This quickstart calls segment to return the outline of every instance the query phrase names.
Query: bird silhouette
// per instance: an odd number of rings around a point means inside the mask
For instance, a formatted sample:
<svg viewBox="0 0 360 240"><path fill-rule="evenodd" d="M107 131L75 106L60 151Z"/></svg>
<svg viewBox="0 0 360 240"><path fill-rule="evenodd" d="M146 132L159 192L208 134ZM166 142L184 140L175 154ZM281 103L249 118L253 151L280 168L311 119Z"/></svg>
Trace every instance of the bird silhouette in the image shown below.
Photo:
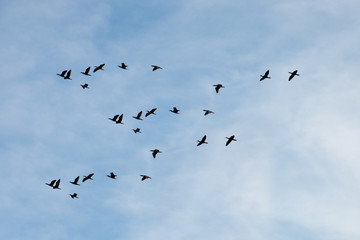
<svg viewBox="0 0 360 240"><path fill-rule="evenodd" d="M86 68L85 72L80 72L83 74L88 76L92 76L89 74L90 69L90 65L88 68Z"/></svg>
<svg viewBox="0 0 360 240"><path fill-rule="evenodd" d="M77 198L78 198L77 195L77 193L72 193L74 194L68 194L70 195L72 199Z"/></svg>
<svg viewBox="0 0 360 240"><path fill-rule="evenodd" d="M95 173L92 173L90 174L86 176L85 175L82 181L83 182L84 182L90 179L91 180L93 180L92 177L94 174Z"/></svg>
<svg viewBox="0 0 360 240"><path fill-rule="evenodd" d="M155 112L157 109L158 108L154 108L149 111L147 111L146 115L145 113L145 117L147 117L152 114L156 115Z"/></svg>
<svg viewBox="0 0 360 240"><path fill-rule="evenodd" d="M218 93L220 89L220 88L224 88L226 87L221 84L216 84L218 85L213 85L215 88L216 93Z"/></svg>
<svg viewBox="0 0 360 240"><path fill-rule="evenodd" d="M72 80L70 77L71 73L71 69L65 74L67 75L63 78L65 79Z"/></svg>
<svg viewBox="0 0 360 240"><path fill-rule="evenodd" d="M197 146L199 146L203 144L208 144L208 142L206 142L206 136L205 134L201 140L197 140L198 142Z"/></svg>
<svg viewBox="0 0 360 240"><path fill-rule="evenodd" d="M269 70L267 70L264 75L260 75L261 77L260 81L261 81L267 78L271 79L272 78L268 76L269 74Z"/></svg>
<svg viewBox="0 0 360 240"><path fill-rule="evenodd" d="M99 66L95 66L95 69L93 71L94 73L99 70L105 70L102 68L106 65L104 64L100 64Z"/></svg>
<svg viewBox="0 0 360 240"><path fill-rule="evenodd" d="M87 83L86 82L85 84L80 86L84 89L89 88Z"/></svg>
<svg viewBox="0 0 360 240"><path fill-rule="evenodd" d="M139 175L142 177L141 180L142 181L147 180L145 179L150 179L152 178L146 175Z"/></svg>
<svg viewBox="0 0 360 240"><path fill-rule="evenodd" d="M168 110L171 112L177 114L179 114L179 111L181 110L179 110L175 107L174 106L172 110Z"/></svg>
<svg viewBox="0 0 360 240"><path fill-rule="evenodd" d="M57 180L53 180L49 183L44 183L47 185L51 187L53 187L56 181Z"/></svg>
<svg viewBox="0 0 360 240"><path fill-rule="evenodd" d="M290 75L288 81L291 81L292 78L294 78L294 76L300 76L300 75L296 73L299 71L296 70L292 72L288 72L292 75Z"/></svg>
<svg viewBox="0 0 360 240"><path fill-rule="evenodd" d="M70 181L71 184L78 185L78 186L81 184L78 184L79 178L81 176L79 176L75 178L73 182Z"/></svg>
<svg viewBox="0 0 360 240"><path fill-rule="evenodd" d="M64 78L67 71L68 70L65 70L60 73L62 74L58 74L57 72L57 75Z"/></svg>
<svg viewBox="0 0 360 240"><path fill-rule="evenodd" d="M132 117L138 120L144 120L142 119L141 119L142 111L140 111L135 118L135 116Z"/></svg>
<svg viewBox="0 0 360 240"><path fill-rule="evenodd" d="M53 189L62 189L60 188L59 187L60 183L60 179L58 179L53 187Z"/></svg>
<svg viewBox="0 0 360 240"><path fill-rule="evenodd" d="M118 67L123 69L126 70L127 70L127 68L128 66L124 64L126 63L121 63L121 65L118 65Z"/></svg>
<svg viewBox="0 0 360 240"><path fill-rule="evenodd" d="M135 132L133 133L141 133L140 128L135 128L137 129L131 129Z"/></svg>
<svg viewBox="0 0 360 240"><path fill-rule="evenodd" d="M205 116L209 114L214 114L214 112L210 110L202 110L205 112L204 115Z"/></svg>
<svg viewBox="0 0 360 240"><path fill-rule="evenodd" d="M156 156L158 153L162 153L159 149L155 149L153 150L149 150L152 152L153 158L156 158Z"/></svg>
<svg viewBox="0 0 360 240"><path fill-rule="evenodd" d="M116 179L116 176L118 175L116 175L112 172L109 173L111 174L106 176L113 179Z"/></svg>
<svg viewBox="0 0 360 240"><path fill-rule="evenodd" d="M226 143L226 147L227 146L233 141L238 141L236 140L234 135L233 135L229 137L225 137L228 139Z"/></svg>
<svg viewBox="0 0 360 240"><path fill-rule="evenodd" d="M152 71L155 71L159 69L161 69L163 68L156 65L150 65L153 67Z"/></svg>
<svg viewBox="0 0 360 240"><path fill-rule="evenodd" d="M124 124L122 123L123 115L122 113L116 122L116 124Z"/></svg>
<svg viewBox="0 0 360 240"><path fill-rule="evenodd" d="M112 118L107 118L110 120L116 122L118 117L120 116L118 115L116 115Z"/></svg>

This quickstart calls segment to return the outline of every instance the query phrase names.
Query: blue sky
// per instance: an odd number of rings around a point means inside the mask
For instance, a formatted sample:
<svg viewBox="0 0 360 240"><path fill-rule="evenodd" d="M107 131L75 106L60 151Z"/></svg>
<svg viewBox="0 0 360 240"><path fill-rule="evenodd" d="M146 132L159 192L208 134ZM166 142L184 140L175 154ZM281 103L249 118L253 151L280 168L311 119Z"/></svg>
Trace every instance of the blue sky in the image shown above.
<svg viewBox="0 0 360 240"><path fill-rule="evenodd" d="M284 240L293 239L339 240L359 239L360 203L359 173L360 169L359 83L357 74L360 61L358 42L360 36L358 15L360 4L356 1L286 1L282 0L266 1L134 1L31 1L18 0L0 2L1 99L0 138L0 235L1 239L169 239ZM93 172L95 179L74 187L68 182ZM130 117L156 107L157 115L138 121ZM80 72L105 62L104 71L95 72L91 77L83 76ZM124 113L124 125L115 125L106 118ZM55 75L66 69L72 69L72 81L67 81ZM61 190L52 190L44 183L61 178ZM196 147L197 141L206 133L209 144ZM271 79L259 82L260 76L269 68ZM289 71L299 70L300 76L288 81ZM225 148L226 137L235 135L237 140ZM219 83L225 86L217 95L212 85ZM116 67L123 61L130 67L127 72ZM168 112L174 105L181 110L179 116ZM152 158L150 150L156 148L161 150L156 159ZM202 109L212 109L215 114L204 117ZM112 171L118 175L117 181L105 177ZM152 179L141 182L139 174L148 174ZM162 70L151 72L152 64L163 66ZM134 134L131 129L141 127L142 134ZM69 193L78 192L79 199L71 199ZM90 88L83 90L79 84L88 83Z"/></svg>

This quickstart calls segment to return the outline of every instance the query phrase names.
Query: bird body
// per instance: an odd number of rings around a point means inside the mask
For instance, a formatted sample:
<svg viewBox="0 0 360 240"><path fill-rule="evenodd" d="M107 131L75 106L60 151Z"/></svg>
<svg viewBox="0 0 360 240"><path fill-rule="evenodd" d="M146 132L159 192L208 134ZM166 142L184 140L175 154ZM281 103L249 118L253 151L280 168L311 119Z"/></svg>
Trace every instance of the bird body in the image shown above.
<svg viewBox="0 0 360 240"><path fill-rule="evenodd" d="M110 120L116 122L118 117L120 116L118 115L116 115L112 118L107 118Z"/></svg>
<svg viewBox="0 0 360 240"><path fill-rule="evenodd" d="M89 88L87 83L86 82L85 84L80 86L84 89Z"/></svg>
<svg viewBox="0 0 360 240"><path fill-rule="evenodd" d="M206 136L205 134L201 140L197 140L198 142L197 146L199 146L203 144L208 144L208 142L206 142Z"/></svg>
<svg viewBox="0 0 360 240"><path fill-rule="evenodd" d="M53 180L49 183L44 183L47 185L51 187L53 187L56 181L57 180Z"/></svg>
<svg viewBox="0 0 360 240"><path fill-rule="evenodd" d="M78 198L77 195L77 193L72 193L74 194L68 194L70 195L72 199L77 198Z"/></svg>
<svg viewBox="0 0 360 240"><path fill-rule="evenodd" d="M213 85L215 88L216 93L218 93L220 89L220 88L224 88L226 87L221 84L216 84L218 85Z"/></svg>
<svg viewBox="0 0 360 240"><path fill-rule="evenodd" d="M118 67L123 69L126 70L127 70L127 65L124 64L126 63L121 63L121 65L118 65Z"/></svg>
<svg viewBox="0 0 360 240"><path fill-rule="evenodd" d="M123 115L122 113L116 122L116 124L124 124L122 123Z"/></svg>
<svg viewBox="0 0 360 240"><path fill-rule="evenodd" d="M291 81L293 77L294 79L294 76L299 76L301 75L297 74L297 70L296 70L292 72L288 72L292 75L290 75L288 81Z"/></svg>
<svg viewBox="0 0 360 240"><path fill-rule="evenodd" d="M91 179L89 180L93 180L92 177L94 174L95 173L92 173L90 174L86 176L85 175L82 181L82 182L86 182L84 181Z"/></svg>
<svg viewBox="0 0 360 240"><path fill-rule="evenodd" d="M152 71L155 71L159 69L161 69L163 68L156 65L150 65L153 67Z"/></svg>
<svg viewBox="0 0 360 240"><path fill-rule="evenodd" d="M234 135L233 135L229 137L225 137L228 139L226 143L226 147L227 146L233 141L238 141L236 140Z"/></svg>
<svg viewBox="0 0 360 240"><path fill-rule="evenodd" d="M155 149L153 150L149 150L152 152L153 158L156 158L156 156L158 153L162 153L159 149Z"/></svg>
<svg viewBox="0 0 360 240"><path fill-rule="evenodd" d="M214 112L210 110L202 110L205 112L204 115L205 116L209 114L214 114Z"/></svg>
<svg viewBox="0 0 360 240"><path fill-rule="evenodd" d="M140 128L135 128L137 129L131 129L135 132L133 133L141 133Z"/></svg>
<svg viewBox="0 0 360 240"><path fill-rule="evenodd" d="M58 74L57 72L57 75L64 78L67 71L68 70L65 70L60 73L62 74Z"/></svg>
<svg viewBox="0 0 360 240"><path fill-rule="evenodd" d="M105 70L102 68L106 65L104 64L100 64L99 66L95 66L95 69L93 71L94 73L99 70Z"/></svg>
<svg viewBox="0 0 360 240"><path fill-rule="evenodd" d="M73 182L70 181L71 184L78 185L78 186L81 184L78 184L79 178L81 176L79 176L75 178Z"/></svg>
<svg viewBox="0 0 360 240"><path fill-rule="evenodd" d="M179 114L179 111L181 110L179 110L175 107L174 106L172 110L168 110L171 112L177 114Z"/></svg>
<svg viewBox="0 0 360 240"><path fill-rule="evenodd" d="M142 119L141 119L142 111L140 111L135 118L135 116L132 117L138 120L144 120Z"/></svg>
<svg viewBox="0 0 360 240"><path fill-rule="evenodd" d="M158 108L154 108L149 111L147 111L146 115L145 113L145 117L147 117L152 114L156 115L155 112L157 109Z"/></svg>
<svg viewBox="0 0 360 240"><path fill-rule="evenodd" d="M261 81L267 78L271 79L272 78L268 76L269 74L269 70L267 70L264 75L260 75L261 77L260 81Z"/></svg>
<svg viewBox="0 0 360 240"><path fill-rule="evenodd" d="M90 69L90 65L85 71L86 72L80 72L83 74L88 76L92 76L89 74Z"/></svg>
<svg viewBox="0 0 360 240"><path fill-rule="evenodd" d="M145 179L150 179L152 178L146 175L139 175L142 177L141 180L142 181L147 180Z"/></svg>
<svg viewBox="0 0 360 240"><path fill-rule="evenodd" d="M106 176L113 179L116 179L116 176L118 175L116 175L112 172L109 173L111 174Z"/></svg>

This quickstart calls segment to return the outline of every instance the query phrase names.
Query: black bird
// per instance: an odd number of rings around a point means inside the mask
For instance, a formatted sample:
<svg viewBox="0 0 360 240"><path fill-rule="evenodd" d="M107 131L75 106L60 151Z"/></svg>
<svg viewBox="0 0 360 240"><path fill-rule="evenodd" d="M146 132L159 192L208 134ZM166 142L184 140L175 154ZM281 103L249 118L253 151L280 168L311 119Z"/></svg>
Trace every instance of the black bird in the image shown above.
<svg viewBox="0 0 360 240"><path fill-rule="evenodd" d="M133 133L141 133L140 128L135 128L137 129L131 129L135 132Z"/></svg>
<svg viewBox="0 0 360 240"><path fill-rule="evenodd" d="M67 71L68 70L65 70L60 73L62 74L58 74L57 72L57 75L64 78Z"/></svg>
<svg viewBox="0 0 360 240"><path fill-rule="evenodd" d="M138 120L144 120L142 119L141 119L142 111L140 111L135 118L135 116L132 117Z"/></svg>
<svg viewBox="0 0 360 240"><path fill-rule="evenodd" d="M49 183L44 183L47 185L51 187L53 187L56 181L57 180L53 180Z"/></svg>
<svg viewBox="0 0 360 240"><path fill-rule="evenodd" d="M86 82L85 84L80 86L84 89L89 88L87 83Z"/></svg>
<svg viewBox="0 0 360 240"><path fill-rule="evenodd" d="M233 141L238 141L236 140L234 135L233 135L229 137L225 137L228 139L226 143L226 147L227 146Z"/></svg>
<svg viewBox="0 0 360 240"><path fill-rule="evenodd" d="M202 110L205 112L204 115L205 116L209 114L214 114L214 112L210 110Z"/></svg>
<svg viewBox="0 0 360 240"><path fill-rule="evenodd" d="M171 112L177 114L179 114L179 110L175 107L174 106L172 110L168 110Z"/></svg>
<svg viewBox="0 0 360 240"><path fill-rule="evenodd" d="M155 149L153 150L149 150L152 152L153 158L156 158L156 156L158 153L162 153L159 149Z"/></svg>
<svg viewBox="0 0 360 240"><path fill-rule="evenodd" d="M92 76L89 74L90 69L90 65L85 71L86 72L80 72L83 74L88 76Z"/></svg>
<svg viewBox="0 0 360 240"><path fill-rule="evenodd" d="M128 66L124 64L126 63L121 63L121 65L118 65L118 67L123 69L126 70L127 70L127 68Z"/></svg>
<svg viewBox="0 0 360 240"><path fill-rule="evenodd" d="M200 141L198 140L196 141L200 142L196 145L199 146L202 144L207 144L209 143L205 141L206 139L206 135L204 135L202 139Z"/></svg>
<svg viewBox="0 0 360 240"><path fill-rule="evenodd" d="M147 180L145 179L150 179L152 178L146 175L139 175L142 177L141 180L142 181Z"/></svg>
<svg viewBox="0 0 360 240"><path fill-rule="evenodd" d="M60 179L58 179L53 187L53 189L62 189L60 188L59 187L60 183Z"/></svg>
<svg viewBox="0 0 360 240"><path fill-rule="evenodd" d="M157 109L158 108L154 108L149 111L147 111L146 115L145 113L145 117L147 117L152 114L156 115L155 112Z"/></svg>
<svg viewBox="0 0 360 240"><path fill-rule="evenodd" d="M264 75L260 75L261 77L260 81L261 81L267 78L271 79L272 78L268 76L269 74L269 70L267 70Z"/></svg>
<svg viewBox="0 0 360 240"><path fill-rule="evenodd" d="M84 182L89 179L92 180L93 180L92 177L94 174L95 173L92 173L87 176L84 176L84 179L81 181Z"/></svg>
<svg viewBox="0 0 360 240"><path fill-rule="evenodd" d="M93 71L94 73L99 70L103 70L105 69L101 69L106 65L104 64L100 64L99 66L95 66L95 69Z"/></svg>
<svg viewBox="0 0 360 240"><path fill-rule="evenodd" d="M156 65L150 65L153 67L152 71L155 71L159 69L161 69L163 68Z"/></svg>
<svg viewBox="0 0 360 240"><path fill-rule="evenodd" d="M122 113L116 122L116 124L124 124L122 123L123 115Z"/></svg>
<svg viewBox="0 0 360 240"><path fill-rule="evenodd" d="M116 175L112 172L109 173L111 174L106 176L113 179L116 179L116 176L118 175Z"/></svg>
<svg viewBox="0 0 360 240"><path fill-rule="evenodd" d="M110 120L116 122L118 117L120 116L118 115L116 115L112 118L107 118Z"/></svg>
<svg viewBox="0 0 360 240"><path fill-rule="evenodd" d="M216 93L218 93L220 88L224 88L226 87L221 84L216 84L218 85L212 85L215 87Z"/></svg>
<svg viewBox="0 0 360 240"><path fill-rule="evenodd" d="M65 74L67 75L63 78L66 79L72 80L70 77L71 73L71 69Z"/></svg>
<svg viewBox="0 0 360 240"><path fill-rule="evenodd" d="M299 76L299 74L297 74L297 70L296 70L292 72L288 72L292 75L289 76L289 81L291 81L291 79L295 76Z"/></svg>
<svg viewBox="0 0 360 240"><path fill-rule="evenodd" d="M78 184L79 178L81 176L79 176L75 178L73 182L70 181L71 184L78 185L78 186L81 184Z"/></svg>
<svg viewBox="0 0 360 240"><path fill-rule="evenodd" d="M72 199L77 198L78 198L77 195L77 193L72 193L74 194L68 194L70 195Z"/></svg>

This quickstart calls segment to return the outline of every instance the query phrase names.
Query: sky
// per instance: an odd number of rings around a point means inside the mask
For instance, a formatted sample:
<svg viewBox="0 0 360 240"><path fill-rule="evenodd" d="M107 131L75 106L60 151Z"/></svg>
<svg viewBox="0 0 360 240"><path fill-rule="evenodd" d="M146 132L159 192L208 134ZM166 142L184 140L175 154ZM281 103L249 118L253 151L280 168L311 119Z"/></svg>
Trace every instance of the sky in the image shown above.
<svg viewBox="0 0 360 240"><path fill-rule="evenodd" d="M252 1L218 0L169 1L161 0L140 1L110 0L49 1L2 0L0 4L0 69L1 73L0 104L0 190L0 239L37 239L119 239L179 240L183 239L266 240L351 240L360 238L360 160L360 106L358 68L360 61L359 1L291 0ZM157 107L156 114L139 121L132 118L140 111L144 112ZM93 179L76 186L68 183L78 176L82 177L94 172ZM103 62L104 70L85 76L80 73L90 66L92 70ZM54 179L61 179L60 191L44 185ZM124 114L123 126L109 121L115 114ZM65 80L55 74L70 69L72 80ZM238 140L225 147L226 138L232 135ZM196 147L197 143L205 134L209 143ZM156 148L163 152L154 159L149 151ZM295 70L300 74L288 82L289 73ZM116 181L105 176L111 171L118 175ZM258 80L269 69L271 79ZM213 84L225 85L217 95ZM174 107L180 108L180 114L176 115L168 111ZM203 109L210 109L216 113L204 116ZM159 65L164 69L152 71L151 65ZM141 181L141 174L149 175L153 178ZM117 68L123 62L128 65L128 70ZM131 130L139 127L143 133L136 134ZM89 89L82 89L80 84L89 83ZM69 194L78 193L78 199L72 199Z"/></svg>

